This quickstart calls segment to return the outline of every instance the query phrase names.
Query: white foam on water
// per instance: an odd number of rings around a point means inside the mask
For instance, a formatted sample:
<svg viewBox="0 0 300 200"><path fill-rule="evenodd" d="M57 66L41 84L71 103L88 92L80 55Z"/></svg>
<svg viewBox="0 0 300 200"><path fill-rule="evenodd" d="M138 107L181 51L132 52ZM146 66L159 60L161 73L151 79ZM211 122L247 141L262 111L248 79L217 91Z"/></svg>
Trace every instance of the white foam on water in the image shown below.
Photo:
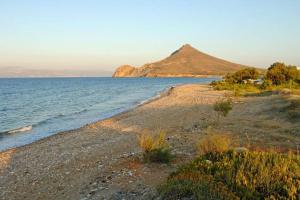
<svg viewBox="0 0 300 200"><path fill-rule="evenodd" d="M32 130L32 126L30 125L28 126L26 126L19 128L8 131L7 133L12 134L13 133L26 132Z"/></svg>

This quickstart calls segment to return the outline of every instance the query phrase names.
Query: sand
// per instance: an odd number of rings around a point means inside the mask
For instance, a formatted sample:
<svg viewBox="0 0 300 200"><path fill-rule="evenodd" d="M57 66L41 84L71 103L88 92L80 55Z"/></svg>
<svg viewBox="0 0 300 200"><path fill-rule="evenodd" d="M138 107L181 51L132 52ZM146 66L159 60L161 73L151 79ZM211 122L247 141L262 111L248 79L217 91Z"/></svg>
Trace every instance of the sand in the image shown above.
<svg viewBox="0 0 300 200"><path fill-rule="evenodd" d="M83 127L78 129L57 134L25 146L13 149L0 153L0 199L149 199L157 199L156 187L166 179L169 173L175 170L179 165L188 161L195 157L197 141L210 130L224 132L232 136L234 141L242 145L254 145L294 148L300 143L299 130L299 123L290 122L283 113L279 113L280 108L286 106L287 103L285 99L277 95L265 97L254 97L235 99L233 110L227 117L216 123L216 114L213 110L213 103L226 96L226 92L214 91L209 85L189 84L172 88L161 97L118 115ZM176 158L171 164L146 164L141 161L141 150L138 145L137 136L145 132L155 135L161 131L166 132L168 141Z"/></svg>

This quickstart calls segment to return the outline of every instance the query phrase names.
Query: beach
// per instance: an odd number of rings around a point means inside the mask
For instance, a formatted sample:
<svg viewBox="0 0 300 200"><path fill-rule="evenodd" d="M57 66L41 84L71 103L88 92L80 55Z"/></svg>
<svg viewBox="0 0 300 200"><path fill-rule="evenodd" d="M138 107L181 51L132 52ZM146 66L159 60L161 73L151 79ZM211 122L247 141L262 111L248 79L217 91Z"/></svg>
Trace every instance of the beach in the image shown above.
<svg viewBox="0 0 300 200"><path fill-rule="evenodd" d="M216 125L216 114L213 109L213 104L229 94L224 91L214 91L209 85L193 84L188 84L173 87L157 98L147 102L133 109L104 120L99 121L71 131L62 132L25 146L8 150L0 153L0 199L153 199L157 198L156 187L166 179L168 175L180 165L195 157L197 141L209 130L221 131L233 137L235 142L241 144L250 143L260 147L272 146L282 148L295 148L300 142L300 138L297 134L300 129L299 124L288 121L283 113L275 113L287 104L286 100L277 95L261 97L251 97L234 99L233 109L229 116L221 119ZM165 132L172 151L177 157L170 165L160 164L146 164L141 161L142 151L139 147L137 137L143 133L156 134L162 131Z"/></svg>

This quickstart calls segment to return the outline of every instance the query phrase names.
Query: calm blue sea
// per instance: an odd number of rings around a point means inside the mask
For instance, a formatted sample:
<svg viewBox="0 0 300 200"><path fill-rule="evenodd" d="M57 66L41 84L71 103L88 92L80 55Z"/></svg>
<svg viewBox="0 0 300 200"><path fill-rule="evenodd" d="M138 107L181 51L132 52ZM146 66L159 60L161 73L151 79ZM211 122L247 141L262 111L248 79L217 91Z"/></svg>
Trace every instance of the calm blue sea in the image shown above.
<svg viewBox="0 0 300 200"><path fill-rule="evenodd" d="M150 98L158 94L169 87L179 84L188 83L208 83L215 79L211 78L110 78L4 78L0 80L0 151L10 148L27 144L37 140L54 134L58 132L78 128L88 123L94 122L100 119L106 118L129 109Z"/></svg>

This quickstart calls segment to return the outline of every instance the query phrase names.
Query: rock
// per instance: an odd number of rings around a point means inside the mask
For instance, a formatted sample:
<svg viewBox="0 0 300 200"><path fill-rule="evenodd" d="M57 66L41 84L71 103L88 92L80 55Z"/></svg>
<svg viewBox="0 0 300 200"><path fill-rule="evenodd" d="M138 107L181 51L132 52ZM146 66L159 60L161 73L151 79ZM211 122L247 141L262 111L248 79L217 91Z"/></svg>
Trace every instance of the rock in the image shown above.
<svg viewBox="0 0 300 200"><path fill-rule="evenodd" d="M206 160L204 161L208 164L212 164L212 161L208 160Z"/></svg>
<svg viewBox="0 0 300 200"><path fill-rule="evenodd" d="M279 94L284 95L291 95L292 91L289 89L285 88L285 89L280 90Z"/></svg>
<svg viewBox="0 0 300 200"><path fill-rule="evenodd" d="M249 150L247 148L243 147L237 147L233 149L235 150L233 151L235 151L239 153L247 152Z"/></svg>
<svg viewBox="0 0 300 200"><path fill-rule="evenodd" d="M118 67L113 75L113 77L132 77L136 69L136 68L129 65L123 65L119 67Z"/></svg>

